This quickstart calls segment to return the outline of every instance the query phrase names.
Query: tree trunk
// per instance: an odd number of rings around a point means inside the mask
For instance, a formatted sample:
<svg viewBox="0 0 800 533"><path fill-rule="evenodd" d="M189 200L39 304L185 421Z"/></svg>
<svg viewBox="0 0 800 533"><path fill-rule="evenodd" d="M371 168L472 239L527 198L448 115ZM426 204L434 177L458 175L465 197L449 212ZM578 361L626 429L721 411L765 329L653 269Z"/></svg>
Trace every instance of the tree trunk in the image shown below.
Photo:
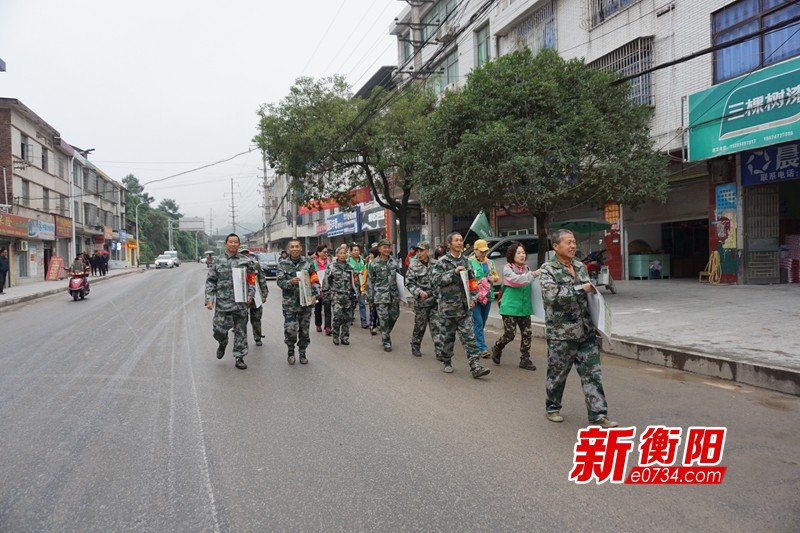
<svg viewBox="0 0 800 533"><path fill-rule="evenodd" d="M549 213L545 212L536 212L532 211L537 222L538 236L538 265L540 266L544 264L546 254L551 248L548 242L548 236L547 225L549 222Z"/></svg>
<svg viewBox="0 0 800 533"><path fill-rule="evenodd" d="M397 231L398 241L398 250L402 257L401 264L403 273L405 274L406 268L404 260L407 253L408 231L407 225L408 213L408 203L404 201L401 205L399 210L396 214L399 222Z"/></svg>

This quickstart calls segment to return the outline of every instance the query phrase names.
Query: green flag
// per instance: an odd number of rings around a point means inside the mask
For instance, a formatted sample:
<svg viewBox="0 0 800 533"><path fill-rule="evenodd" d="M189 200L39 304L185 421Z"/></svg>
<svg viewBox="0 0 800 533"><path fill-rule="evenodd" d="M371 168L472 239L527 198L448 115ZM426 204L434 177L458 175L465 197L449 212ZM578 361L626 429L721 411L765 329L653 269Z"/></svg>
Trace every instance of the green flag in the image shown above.
<svg viewBox="0 0 800 533"><path fill-rule="evenodd" d="M477 234L480 238L484 239L495 236L494 235L490 225L487 217L482 210L475 218L469 229Z"/></svg>

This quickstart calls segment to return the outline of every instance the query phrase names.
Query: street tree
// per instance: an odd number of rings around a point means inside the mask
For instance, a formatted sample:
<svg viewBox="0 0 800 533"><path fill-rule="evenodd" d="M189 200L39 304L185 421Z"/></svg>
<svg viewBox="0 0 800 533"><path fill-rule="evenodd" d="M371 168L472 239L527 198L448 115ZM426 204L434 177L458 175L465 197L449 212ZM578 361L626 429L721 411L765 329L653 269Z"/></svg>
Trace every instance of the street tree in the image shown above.
<svg viewBox="0 0 800 533"><path fill-rule="evenodd" d="M378 205L394 212L399 222L398 246L404 255L407 241L407 223L411 201L416 159L414 151L426 127L428 118L434 107L432 96L421 87L413 85L403 88L402 92L387 92L377 88L368 99L354 97L342 76L323 79L299 78L286 97L278 104L263 105L259 111L259 131L255 141L273 167L291 176L299 199L312 206L319 199L332 198L342 207L350 206L352 199L352 190L368 185Z"/></svg>
<svg viewBox="0 0 800 533"><path fill-rule="evenodd" d="M434 113L417 154L419 162L414 180L423 203L447 212L461 214L489 207L525 207L536 218L539 236L539 262L543 261L547 245L547 225L552 214L587 205L602 205L610 199L635 208L649 198L664 202L667 189L667 157L655 150L648 131L652 110L630 100L628 86L614 83L617 76L588 67L582 59L565 60L547 48L534 57L529 50L510 53L473 70L462 90L448 92Z"/></svg>

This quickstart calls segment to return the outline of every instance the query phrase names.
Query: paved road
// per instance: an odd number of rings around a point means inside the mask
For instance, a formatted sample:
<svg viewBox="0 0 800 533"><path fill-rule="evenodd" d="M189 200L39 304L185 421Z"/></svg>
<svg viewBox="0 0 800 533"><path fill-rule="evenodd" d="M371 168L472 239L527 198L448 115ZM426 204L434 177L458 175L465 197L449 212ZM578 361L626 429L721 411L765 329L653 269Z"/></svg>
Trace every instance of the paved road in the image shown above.
<svg viewBox="0 0 800 533"><path fill-rule="evenodd" d="M612 357L603 360L612 417L627 425L727 426L730 432L722 464L729 468L722 486L575 485L567 481L577 430L585 424L585 411L576 373L567 384L563 424L552 424L543 417L544 361L536 354L539 372L518 370L511 355L484 380L472 380L462 351L452 375L442 373L426 341L422 360L411 357L401 339L409 335L410 314L401 315L393 354L383 353L378 340L357 329L351 347L335 347L314 331L307 366L286 365L276 286L265 311L265 347L252 347L246 372L235 369L230 354L218 362L210 332L211 313L202 307L204 268L188 265L179 269L126 276L99 284L85 302L73 302L61 294L0 310L0 531L441 531L664 530L796 531L800 518L800 398L696 376ZM534 353L542 354L542 341L536 340Z"/></svg>

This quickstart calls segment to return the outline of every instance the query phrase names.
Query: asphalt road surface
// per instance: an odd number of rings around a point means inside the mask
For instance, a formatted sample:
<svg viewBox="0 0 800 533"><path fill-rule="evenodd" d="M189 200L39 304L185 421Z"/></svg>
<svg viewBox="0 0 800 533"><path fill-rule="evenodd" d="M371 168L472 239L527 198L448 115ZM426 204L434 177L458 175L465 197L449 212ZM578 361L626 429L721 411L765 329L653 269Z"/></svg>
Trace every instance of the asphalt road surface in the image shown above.
<svg viewBox="0 0 800 533"><path fill-rule="evenodd" d="M237 370L230 354L217 361L211 331L212 313L203 307L204 267L187 263L180 268L126 276L96 284L87 300L75 303L65 294L5 308L0 315L0 532L239 531L799 531L800 510L800 398L668 370L608 356L602 360L611 417L641 433L647 425L728 427L722 465L728 468L722 485L576 484L568 480L578 430L586 426L586 412L577 374L571 373L564 398L564 424L554 424L544 418L544 365L542 341L534 341L535 373L518 369L515 350L507 349L503 363L482 380L471 379L463 351L457 347L454 375L443 374L427 338L421 359L412 357L408 345L412 315L404 310L393 335L395 352L383 352L378 338L355 326L349 347L332 345L329 338L312 330L308 365L287 366L278 289L273 282L264 315L265 346L250 346L247 371ZM639 457L635 449L628 461L629 470Z"/></svg>

